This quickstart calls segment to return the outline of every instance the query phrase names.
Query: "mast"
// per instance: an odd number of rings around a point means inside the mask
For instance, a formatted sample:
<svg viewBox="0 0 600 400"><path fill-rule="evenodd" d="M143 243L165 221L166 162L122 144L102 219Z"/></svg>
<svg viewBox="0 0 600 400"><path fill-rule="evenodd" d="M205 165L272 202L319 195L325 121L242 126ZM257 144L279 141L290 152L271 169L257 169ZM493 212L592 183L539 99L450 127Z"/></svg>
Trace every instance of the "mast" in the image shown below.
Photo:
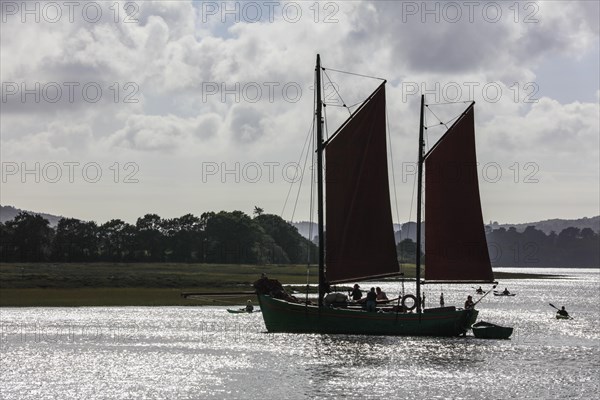
<svg viewBox="0 0 600 400"><path fill-rule="evenodd" d="M420 127L419 131L418 158L418 173L417 204L416 239L416 286L417 308L417 312L421 314L421 295L420 291L421 281L421 215L422 193L422 182L423 162L424 158L423 155L424 143L423 139L424 131L424 94L421 98Z"/></svg>
<svg viewBox="0 0 600 400"><path fill-rule="evenodd" d="M319 254L318 299L319 308L323 306L323 299L325 292L325 268L324 261L325 257L324 234L324 212L323 189L323 152L324 148L322 127L322 111L321 88L321 66L320 55L317 53L315 73L316 71L316 109L317 131L317 175L318 179L317 188L318 220Z"/></svg>

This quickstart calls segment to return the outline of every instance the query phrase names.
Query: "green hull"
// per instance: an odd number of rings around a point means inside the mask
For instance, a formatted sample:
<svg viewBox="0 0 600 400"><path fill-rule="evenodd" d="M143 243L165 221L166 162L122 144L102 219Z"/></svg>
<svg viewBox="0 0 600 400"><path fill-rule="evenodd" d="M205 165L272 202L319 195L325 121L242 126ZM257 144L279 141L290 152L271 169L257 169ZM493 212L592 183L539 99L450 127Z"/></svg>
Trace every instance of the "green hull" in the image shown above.
<svg viewBox="0 0 600 400"><path fill-rule="evenodd" d="M406 314L391 312L376 313L359 310L324 308L320 309L315 306L291 303L264 295L258 295L259 301L266 327L269 332L345 334L384 335L413 336L458 336L466 332L475 321L478 314L477 310L457 310L452 307L441 309L430 309L420 315L415 313Z"/></svg>

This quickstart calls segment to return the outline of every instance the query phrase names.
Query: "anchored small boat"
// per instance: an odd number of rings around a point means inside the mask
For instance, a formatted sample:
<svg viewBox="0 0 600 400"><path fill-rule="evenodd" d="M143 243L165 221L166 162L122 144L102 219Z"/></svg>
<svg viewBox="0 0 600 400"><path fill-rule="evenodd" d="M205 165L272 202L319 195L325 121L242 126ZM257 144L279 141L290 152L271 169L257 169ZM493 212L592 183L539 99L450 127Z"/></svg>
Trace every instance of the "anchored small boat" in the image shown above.
<svg viewBox="0 0 600 400"><path fill-rule="evenodd" d="M513 327L504 327L487 322L481 321L473 324L472 329L474 334L476 338L493 339L508 339L512 335L513 331Z"/></svg>

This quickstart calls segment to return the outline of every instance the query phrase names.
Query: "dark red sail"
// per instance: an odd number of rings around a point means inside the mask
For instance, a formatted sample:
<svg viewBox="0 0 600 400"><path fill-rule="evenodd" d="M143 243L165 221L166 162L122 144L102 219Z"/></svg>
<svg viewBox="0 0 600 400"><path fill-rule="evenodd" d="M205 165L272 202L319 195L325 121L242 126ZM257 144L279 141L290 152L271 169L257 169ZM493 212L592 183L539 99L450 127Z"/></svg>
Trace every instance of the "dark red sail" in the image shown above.
<svg viewBox="0 0 600 400"><path fill-rule="evenodd" d="M326 271L328 281L333 283L395 275L399 273L390 204L387 164L386 131L385 89L383 84L345 124L326 146Z"/></svg>
<svg viewBox="0 0 600 400"><path fill-rule="evenodd" d="M425 161L426 172L425 183L425 275L427 281L493 281L493 277L484 230L478 183L475 141L473 104L446 133L427 155Z"/></svg>

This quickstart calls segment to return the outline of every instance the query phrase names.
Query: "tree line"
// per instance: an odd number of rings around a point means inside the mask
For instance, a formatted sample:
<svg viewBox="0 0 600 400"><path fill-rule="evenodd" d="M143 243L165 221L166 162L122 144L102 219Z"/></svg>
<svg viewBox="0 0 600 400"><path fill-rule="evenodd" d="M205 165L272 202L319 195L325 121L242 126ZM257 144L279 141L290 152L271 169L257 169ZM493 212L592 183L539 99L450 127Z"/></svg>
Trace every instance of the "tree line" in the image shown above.
<svg viewBox="0 0 600 400"><path fill-rule="evenodd" d="M130 224L119 219L114 219L102 224L70 218L62 218L55 228L51 227L48 220L38 215L22 212L12 220L0 224L0 261L7 262L183 262L245 264L287 264L316 263L318 256L317 245L301 236L296 228L278 216L264 213L257 207L252 217L240 211L214 213L210 212L204 213L199 217L189 214L174 219L164 219L155 214L147 214L137 219L136 224ZM598 234L589 228L582 229L571 227L546 235L543 231L530 226L520 233L513 227L496 229L486 226L486 236L492 265L498 267L600 267L600 239ZM417 245L408 237L397 244L397 252L400 263L415 263ZM426 248L425 253L421 252L423 262L426 263Z"/></svg>
<svg viewBox="0 0 600 400"><path fill-rule="evenodd" d="M137 219L136 224L130 224L119 219L114 219L100 225L94 222L68 218L62 218L54 229L47 220L38 215L22 212L12 220L0 224L0 259L4 262L41 262L45 261L66 262L175 262L275 264L315 262L318 256L315 245L300 235L295 228L278 216L263 213L258 207L253 218L240 211L214 213L210 212L204 213L199 217L189 214L174 219L164 219L155 214L147 214Z"/></svg>
<svg viewBox="0 0 600 400"><path fill-rule="evenodd" d="M518 232L515 227L492 230L488 228L486 235L490 257L493 266L514 267L600 267L600 235L589 228L580 229L575 227L569 227L562 230L558 234L552 230L548 235L533 226L529 226L522 232Z"/></svg>
<svg viewBox="0 0 600 400"><path fill-rule="evenodd" d="M495 267L579 267L583 268L600 267L600 236L590 228L584 228L568 227L557 234L553 231L547 234L533 226L529 226L521 233L515 227L494 229L486 225L486 237L491 264ZM416 257L416 243L409 237L399 242L397 246L397 253L401 263L415 263ZM425 252L421 252L421 260L426 264L427 254L425 246Z"/></svg>

